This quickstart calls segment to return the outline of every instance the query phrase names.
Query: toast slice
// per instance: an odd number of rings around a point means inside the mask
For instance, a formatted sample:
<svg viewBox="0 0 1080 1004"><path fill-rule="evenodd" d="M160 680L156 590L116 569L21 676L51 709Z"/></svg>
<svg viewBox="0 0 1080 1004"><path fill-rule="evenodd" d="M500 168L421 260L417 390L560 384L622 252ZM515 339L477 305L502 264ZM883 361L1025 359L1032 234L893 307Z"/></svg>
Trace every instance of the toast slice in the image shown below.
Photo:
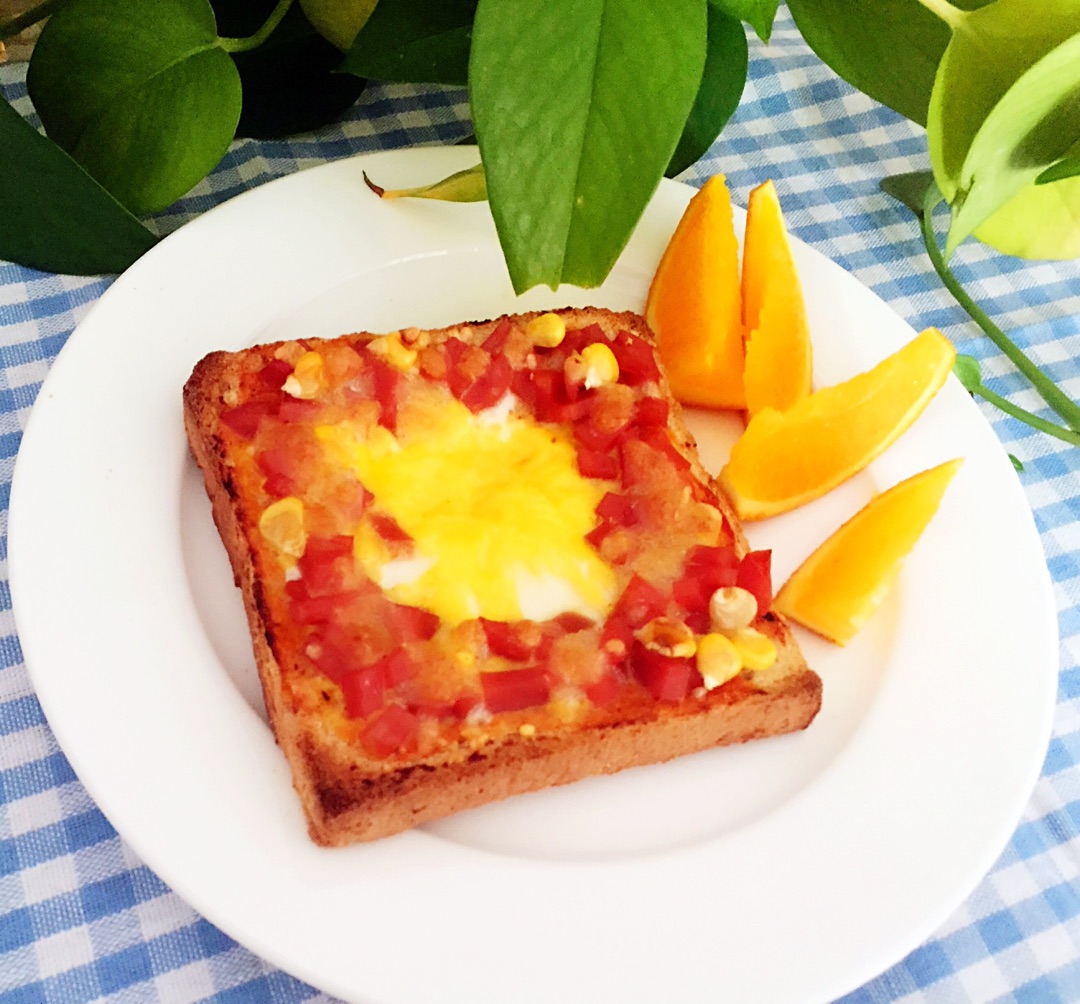
<svg viewBox="0 0 1080 1004"><path fill-rule="evenodd" d="M313 841L328 846L374 839L496 799L712 748L806 728L820 708L821 687L771 603L767 552L749 552L736 516L704 469L657 361L650 332L637 314L570 308L545 315L525 314L431 330L269 344L201 359L184 388L185 426L244 602L270 723L291 770Z"/></svg>

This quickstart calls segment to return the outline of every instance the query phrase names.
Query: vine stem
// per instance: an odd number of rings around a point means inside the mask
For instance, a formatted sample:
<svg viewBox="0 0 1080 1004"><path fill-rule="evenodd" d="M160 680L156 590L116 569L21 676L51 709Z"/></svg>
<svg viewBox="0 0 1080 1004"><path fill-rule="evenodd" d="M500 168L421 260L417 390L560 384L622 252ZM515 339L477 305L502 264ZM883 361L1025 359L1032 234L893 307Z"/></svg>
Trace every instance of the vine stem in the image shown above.
<svg viewBox="0 0 1080 1004"><path fill-rule="evenodd" d="M1075 446L1080 446L1080 432L1062 427L1048 421L1012 403L984 386L981 383L970 391L1005 413L1039 431Z"/></svg>
<svg viewBox="0 0 1080 1004"><path fill-rule="evenodd" d="M61 4L64 0L43 0L21 14L7 21L0 23L0 40L11 38L26 29L46 18Z"/></svg>
<svg viewBox="0 0 1080 1004"><path fill-rule="evenodd" d="M226 52L233 53L248 51L262 45L278 26L293 3L293 0L278 0L277 4L261 27L252 35L240 38L219 38L219 44Z"/></svg>
<svg viewBox="0 0 1080 1004"><path fill-rule="evenodd" d="M1067 424L1074 431L1080 432L1080 408L1008 337L970 297L950 270L939 247L933 225L933 211L944 200L936 184L931 184L925 193L921 224L922 235L927 252L940 279L952 295L996 346L1029 381L1042 398Z"/></svg>

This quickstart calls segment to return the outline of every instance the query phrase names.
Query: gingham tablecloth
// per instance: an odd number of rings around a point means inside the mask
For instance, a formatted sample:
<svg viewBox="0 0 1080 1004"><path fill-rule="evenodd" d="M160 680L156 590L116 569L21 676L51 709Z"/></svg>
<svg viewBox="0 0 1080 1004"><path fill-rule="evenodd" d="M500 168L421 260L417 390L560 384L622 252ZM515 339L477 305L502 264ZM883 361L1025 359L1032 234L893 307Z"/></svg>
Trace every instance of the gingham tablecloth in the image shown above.
<svg viewBox="0 0 1080 1004"><path fill-rule="evenodd" d="M108 1000L150 1002L325 1001L329 999L250 953L199 916L137 859L91 801L57 745L28 680L13 619L6 571L8 496L22 431L42 382L69 334L108 285L109 279L52 276L0 262L0 563L0 1004ZM846 997L844 1002L1080 1001L1080 453L986 408L986 415L1006 448L1025 464L1020 476L1038 526L1054 584L1061 635L1061 668L1053 735L1040 778L1009 845L989 874L935 936L886 973ZM783 12L769 47L751 38L750 76L740 109L710 153L684 176L693 184L722 169L741 205L754 184L774 178L792 231L870 286L917 329L936 324L964 350L981 358L987 384L1019 405L1039 412L1039 401L972 325L935 278L910 215L878 190L882 176L927 167L924 132L844 85L809 51ZM453 142L471 133L464 91L371 85L345 122L287 142L236 142L212 177L153 224L163 233L245 189L299 169L355 153L415 144ZM973 245L961 249L956 270L974 296L1077 399L1080 395L1080 265L1020 263ZM33 121L22 65L0 66L0 92Z"/></svg>

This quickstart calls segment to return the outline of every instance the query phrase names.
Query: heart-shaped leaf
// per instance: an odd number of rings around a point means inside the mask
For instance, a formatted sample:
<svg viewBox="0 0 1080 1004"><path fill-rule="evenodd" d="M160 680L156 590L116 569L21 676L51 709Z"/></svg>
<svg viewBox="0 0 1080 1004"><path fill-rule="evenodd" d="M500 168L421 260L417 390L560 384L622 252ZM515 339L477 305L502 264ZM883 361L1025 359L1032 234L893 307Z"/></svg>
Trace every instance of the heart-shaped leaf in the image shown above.
<svg viewBox="0 0 1080 1004"><path fill-rule="evenodd" d="M1021 75L995 105L974 136L959 174L957 191L952 201L953 214L946 245L946 257L997 209L1025 187L1033 185L1041 174L1070 151L1080 137L1080 33L1059 44Z"/></svg>
<svg viewBox="0 0 1080 1004"><path fill-rule="evenodd" d="M773 25L779 5L779 0L710 0L711 6L735 19L749 23L761 41L766 42L770 40Z"/></svg>
<svg viewBox="0 0 1080 1004"><path fill-rule="evenodd" d="M724 13L717 5L710 3L707 12L707 47L705 65L698 93L673 157L666 171L667 177L674 177L701 158L708 150L738 106L745 84L748 65L748 51L746 37L741 21Z"/></svg>
<svg viewBox="0 0 1080 1004"><path fill-rule="evenodd" d="M981 369L977 359L967 354L958 354L954 362L953 371L961 384L969 393L974 393L982 389Z"/></svg>
<svg viewBox="0 0 1080 1004"><path fill-rule="evenodd" d="M437 4L424 0L380 0L347 54L341 68L357 75L391 81L461 85L466 83L473 21L478 0L441 0Z"/></svg>
<svg viewBox="0 0 1080 1004"><path fill-rule="evenodd" d="M482 163L476 166L456 172L434 183L406 189L388 189L374 183L365 172L364 179L368 187L382 199L419 198L455 202L471 202L484 201L487 197L486 182Z"/></svg>
<svg viewBox="0 0 1080 1004"><path fill-rule="evenodd" d="M0 187L0 258L43 271L70 274L96 274L119 273L155 244L156 238L62 150L36 130L5 101L0 101L0 148L4 153L4 182Z"/></svg>
<svg viewBox="0 0 1080 1004"><path fill-rule="evenodd" d="M662 4L614 0L481 0L475 18L469 72L471 109L486 174L491 208L514 288L520 292L538 284L596 286L608 275L669 164L695 99L704 68L706 41L706 0L669 0Z"/></svg>
<svg viewBox="0 0 1080 1004"><path fill-rule="evenodd" d="M864 0L789 0L788 6L803 37L817 55L841 77L865 93L915 122L924 124L938 62L950 39L949 27L917 0L882 0L869 4Z"/></svg>
<svg viewBox="0 0 1080 1004"><path fill-rule="evenodd" d="M1080 9L1074 0L999 0L971 13L957 13L958 26L937 71L927 119L928 143L932 168L940 189L950 203L955 198L966 156L981 125L1016 80L1052 49L1080 31ZM1080 252L1080 181L1068 179L1051 185L1024 187L976 229L975 237L1008 254L1036 258L1073 257Z"/></svg>
<svg viewBox="0 0 1080 1004"><path fill-rule="evenodd" d="M881 189L903 204L919 217L924 214L926 193L934 182L933 172L928 171L919 171L885 177L880 183Z"/></svg>
<svg viewBox="0 0 1080 1004"><path fill-rule="evenodd" d="M1045 169L1036 179L1036 185L1042 185L1080 176L1080 156L1068 156Z"/></svg>
<svg viewBox="0 0 1080 1004"><path fill-rule="evenodd" d="M69 0L51 16L35 46L27 81L32 99L48 134L136 215L167 207L205 176L220 160L234 136L241 109L241 83L233 61L220 45L209 0Z"/></svg>

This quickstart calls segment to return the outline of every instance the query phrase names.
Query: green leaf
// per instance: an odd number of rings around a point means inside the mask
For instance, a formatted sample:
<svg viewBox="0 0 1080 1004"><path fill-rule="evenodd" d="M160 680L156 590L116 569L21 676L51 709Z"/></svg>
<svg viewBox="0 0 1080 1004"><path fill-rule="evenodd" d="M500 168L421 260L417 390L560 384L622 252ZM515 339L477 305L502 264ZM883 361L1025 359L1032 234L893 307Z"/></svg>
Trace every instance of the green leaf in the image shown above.
<svg viewBox="0 0 1080 1004"><path fill-rule="evenodd" d="M977 393L982 387L981 368L977 359L969 355L963 354L957 354L954 364L953 371L964 388L970 393Z"/></svg>
<svg viewBox="0 0 1080 1004"><path fill-rule="evenodd" d="M486 173L491 208L514 288L520 292L543 282L554 288L564 281L588 288L601 284L621 253L671 159L695 99L704 68L706 40L706 0L670 0L662 4L622 0L480 0L475 21L469 75L473 120Z"/></svg>
<svg viewBox="0 0 1080 1004"><path fill-rule="evenodd" d="M422 198L454 202L471 202L484 201L487 197L486 181L482 163L476 166L454 173L434 183L418 187L402 189L388 189L376 184L364 173L365 184L382 199L412 198Z"/></svg>
<svg viewBox="0 0 1080 1004"><path fill-rule="evenodd" d="M363 79L335 72L342 58L341 52L314 28L299 5L294 4L267 40L255 49L232 53L242 83L243 107L236 132L238 136L261 138L282 137L313 130L339 118L343 112L354 104L366 85ZM226 37L248 36L260 28L275 6L275 0L211 0L220 34Z"/></svg>
<svg viewBox="0 0 1080 1004"><path fill-rule="evenodd" d="M209 0L69 0L46 23L32 56L27 82L32 99L49 135L136 215L160 210L182 196L218 163L234 136L241 109L241 83L233 61L220 45Z"/></svg>
<svg viewBox="0 0 1080 1004"><path fill-rule="evenodd" d="M1017 472L1023 472L1025 468L1022 462L1013 453L1007 453L1008 457L1012 465Z"/></svg>
<svg viewBox="0 0 1080 1004"><path fill-rule="evenodd" d="M697 95L674 155L665 172L668 177L675 177L706 153L738 106L745 84L748 65L748 49L745 31L740 21L723 13L717 5L710 3L707 12L707 45L705 65Z"/></svg>
<svg viewBox="0 0 1080 1004"><path fill-rule="evenodd" d="M709 0L711 7L735 19L749 23L761 41L767 43L770 38L773 25L779 5L779 0Z"/></svg>
<svg viewBox="0 0 1080 1004"><path fill-rule="evenodd" d="M473 22L478 0L440 0L436 4L425 0L380 0L347 54L340 68L356 75L391 81L459 85L466 84ZM513 23L515 12L508 11L506 15Z"/></svg>
<svg viewBox="0 0 1080 1004"><path fill-rule="evenodd" d="M880 183L881 189L903 204L919 217L923 215L927 192L934 183L933 173L929 171L919 171L885 177Z"/></svg>
<svg viewBox="0 0 1080 1004"><path fill-rule="evenodd" d="M1080 30L1080 7L1075 0L998 0L978 10L958 15L960 24L943 56L934 82L927 122L929 153L935 178L947 200L954 200L966 157L979 128L1014 82L1044 55ZM1072 257L1080 253L1080 181L1066 180L1050 186L1030 186L1017 193L976 230L975 237L1008 254L1036 258Z"/></svg>
<svg viewBox="0 0 1080 1004"><path fill-rule="evenodd" d="M1042 172L1065 156L1080 136L1080 33L1051 50L1018 78L995 105L978 130L967 153L958 180L958 189L952 201L953 216L946 244L946 257L998 208L1025 187L1033 186Z"/></svg>
<svg viewBox="0 0 1080 1004"><path fill-rule="evenodd" d="M1080 176L1080 156L1069 156L1048 167L1036 178L1035 183L1039 185L1048 184L1073 177Z"/></svg>
<svg viewBox="0 0 1080 1004"><path fill-rule="evenodd" d="M917 0L832 0L789 0L788 6L803 37L817 55L841 77L860 90L915 122L924 125L938 62L950 39L949 27Z"/></svg>
<svg viewBox="0 0 1080 1004"><path fill-rule="evenodd" d="M46 272L95 275L120 272L153 246L157 239L64 152L36 130L5 101L0 101L0 150L4 150L4 182L0 187L0 258Z"/></svg>

